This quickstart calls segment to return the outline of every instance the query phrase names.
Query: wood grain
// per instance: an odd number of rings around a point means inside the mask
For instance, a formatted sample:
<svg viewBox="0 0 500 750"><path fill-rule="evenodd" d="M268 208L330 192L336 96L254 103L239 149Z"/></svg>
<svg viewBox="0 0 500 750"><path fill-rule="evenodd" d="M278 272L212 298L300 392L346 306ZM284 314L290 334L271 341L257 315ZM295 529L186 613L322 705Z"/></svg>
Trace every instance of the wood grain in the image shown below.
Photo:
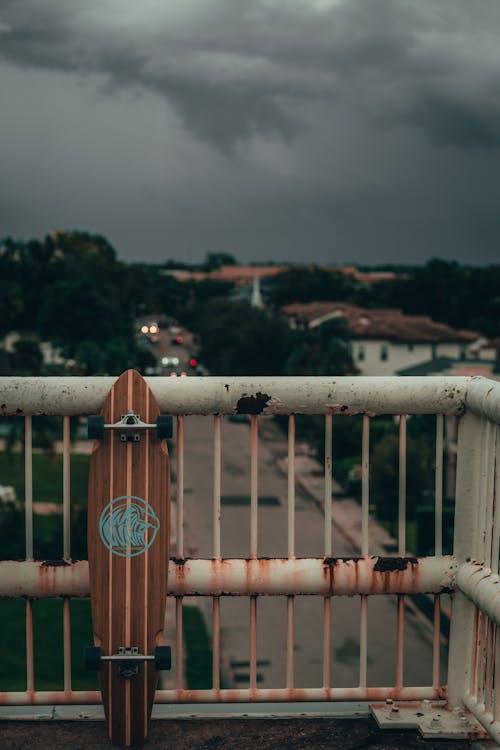
<svg viewBox="0 0 500 750"><path fill-rule="evenodd" d="M155 645L162 645L166 601L170 530L170 474L166 440L159 441L154 430L143 431L139 442L121 442L119 431L106 429L103 440L95 442L89 469L88 542L92 616L95 645L101 646L103 655L115 654L120 646L137 647L140 653L153 654ZM103 662L100 680L109 733L114 743L128 746L142 742L147 735L158 675L152 662L139 662L139 675L129 679L120 677L116 663ZM155 423L159 410L152 393L140 373L130 370L120 375L106 399L102 411L105 423L116 423L123 414L133 410L146 423ZM144 532L149 544L158 522L153 518L148 518L147 506L140 501L146 501L156 514L159 525L150 547L106 547L99 532L100 519L108 505L118 498L124 499L112 504L115 519L118 506L129 508L133 505L146 509L140 520L153 525Z"/></svg>

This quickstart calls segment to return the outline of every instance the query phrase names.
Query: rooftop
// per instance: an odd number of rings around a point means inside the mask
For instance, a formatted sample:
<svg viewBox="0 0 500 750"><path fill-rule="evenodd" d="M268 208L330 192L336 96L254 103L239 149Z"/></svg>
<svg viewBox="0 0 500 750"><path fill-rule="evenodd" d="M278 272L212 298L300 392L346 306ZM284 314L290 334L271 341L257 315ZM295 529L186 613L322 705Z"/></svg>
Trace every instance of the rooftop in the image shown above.
<svg viewBox="0 0 500 750"><path fill-rule="evenodd" d="M494 378L495 369L497 365L497 360L485 359L464 360L445 357L439 357L408 367L398 370L397 374L403 376L414 376L444 374L459 375L480 375Z"/></svg>
<svg viewBox="0 0 500 750"><path fill-rule="evenodd" d="M345 302L319 302L302 303L296 302L282 308L283 312L294 319L300 324L313 328L331 319L343 318L350 334L353 338L374 339L384 339L408 342L473 342L481 336L478 332L455 329L444 323L436 322L427 316L407 315L398 309L364 308Z"/></svg>

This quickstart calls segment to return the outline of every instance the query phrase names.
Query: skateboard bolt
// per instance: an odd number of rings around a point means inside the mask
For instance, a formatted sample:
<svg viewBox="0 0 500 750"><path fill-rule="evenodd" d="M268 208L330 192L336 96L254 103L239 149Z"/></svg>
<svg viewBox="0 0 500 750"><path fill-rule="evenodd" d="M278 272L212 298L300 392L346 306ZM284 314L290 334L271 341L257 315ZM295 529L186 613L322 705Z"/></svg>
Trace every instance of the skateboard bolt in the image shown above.
<svg viewBox="0 0 500 750"><path fill-rule="evenodd" d="M438 728L442 726L441 717L439 713L432 718L431 722L431 726L434 728Z"/></svg>

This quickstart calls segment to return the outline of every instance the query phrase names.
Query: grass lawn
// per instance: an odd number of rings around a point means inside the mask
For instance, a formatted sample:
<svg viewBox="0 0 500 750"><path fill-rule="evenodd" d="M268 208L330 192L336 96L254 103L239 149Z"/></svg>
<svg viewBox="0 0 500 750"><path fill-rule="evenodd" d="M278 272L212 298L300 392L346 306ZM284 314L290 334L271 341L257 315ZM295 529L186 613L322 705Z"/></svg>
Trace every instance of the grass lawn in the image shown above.
<svg viewBox="0 0 500 750"><path fill-rule="evenodd" d="M62 455L48 456L41 454L33 454L33 500L40 502L51 502L62 503L63 483ZM0 455L0 484L14 486L18 500L24 500L24 456L20 453L8 454L3 451ZM73 505L87 506L87 490L89 455L71 455L70 471L71 475L71 499Z"/></svg>
<svg viewBox="0 0 500 750"><path fill-rule="evenodd" d="M61 599L35 600L33 604L35 670L35 689L40 690L63 690L63 603ZM0 603L0 616L3 626L2 640L0 646L0 691L24 691L26 687L26 605L25 600L2 599ZM206 689L212 686L212 651L208 632L202 613L197 606L188 605L183 607L183 633L185 649L185 676L188 689ZM90 608L90 601L86 599L73 599L71 603L72 685L74 690L98 690L97 673L86 672L83 662L84 648L93 644Z"/></svg>
<svg viewBox="0 0 500 750"><path fill-rule="evenodd" d="M63 689L63 604L61 598L51 600L37 600L33 602L35 671L35 689L40 690ZM25 644L26 622L26 600L14 600L2 599L0 603L0 616L2 623L2 638L0 646L0 690L21 691L26 690L26 648ZM72 677L74 690L98 689L98 683L96 674L86 672L83 662L83 653L86 646L93 645L89 600L84 599L80 600L74 599L71 603Z"/></svg>
<svg viewBox="0 0 500 750"><path fill-rule="evenodd" d="M187 688L191 690L212 688L212 651L208 632L203 615L198 606L188 605L183 605L183 636L185 651L185 677Z"/></svg>

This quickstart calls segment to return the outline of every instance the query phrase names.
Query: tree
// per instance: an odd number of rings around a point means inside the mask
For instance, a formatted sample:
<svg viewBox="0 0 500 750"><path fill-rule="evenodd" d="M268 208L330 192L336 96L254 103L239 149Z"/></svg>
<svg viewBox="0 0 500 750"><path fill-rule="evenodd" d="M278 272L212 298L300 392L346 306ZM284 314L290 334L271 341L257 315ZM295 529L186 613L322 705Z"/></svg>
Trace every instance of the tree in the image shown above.
<svg viewBox="0 0 500 750"><path fill-rule="evenodd" d="M20 375L41 375L43 366L43 355L37 340L30 337L18 339L13 345L13 350L10 356L10 368L13 374Z"/></svg>
<svg viewBox="0 0 500 750"><path fill-rule="evenodd" d="M287 322L282 318L264 310L253 308L245 301L232 301L224 299L213 299L197 307L192 318L193 328L198 335L201 343L200 358L212 373L218 375L278 375L282 373L285 362L288 356L291 333Z"/></svg>
<svg viewBox="0 0 500 750"><path fill-rule="evenodd" d="M310 329L295 331L293 337L293 345L284 367L284 373L290 375L343 375L352 373L356 371L351 358L348 335L344 322L339 320L329 320L314 330Z"/></svg>
<svg viewBox="0 0 500 750"><path fill-rule="evenodd" d="M398 463L399 447L398 434L387 434L375 443L371 461L371 498L376 508L376 516L384 521L397 522L398 487L399 475ZM407 516L408 520L414 520L416 508L431 497L434 489L434 474L433 470L435 458L432 442L423 437L413 437L408 435L407 441L406 462L407 471L406 482Z"/></svg>
<svg viewBox="0 0 500 750"><path fill-rule="evenodd" d="M349 299L352 295L354 288L353 281L343 273L314 267L294 267L274 277L269 286L269 302L279 308L289 303L298 302L325 301L323 300L338 301Z"/></svg>
<svg viewBox="0 0 500 750"><path fill-rule="evenodd" d="M224 252L208 252L204 263L202 267L203 270L208 272L219 269L222 265L236 265L236 261L233 255Z"/></svg>

